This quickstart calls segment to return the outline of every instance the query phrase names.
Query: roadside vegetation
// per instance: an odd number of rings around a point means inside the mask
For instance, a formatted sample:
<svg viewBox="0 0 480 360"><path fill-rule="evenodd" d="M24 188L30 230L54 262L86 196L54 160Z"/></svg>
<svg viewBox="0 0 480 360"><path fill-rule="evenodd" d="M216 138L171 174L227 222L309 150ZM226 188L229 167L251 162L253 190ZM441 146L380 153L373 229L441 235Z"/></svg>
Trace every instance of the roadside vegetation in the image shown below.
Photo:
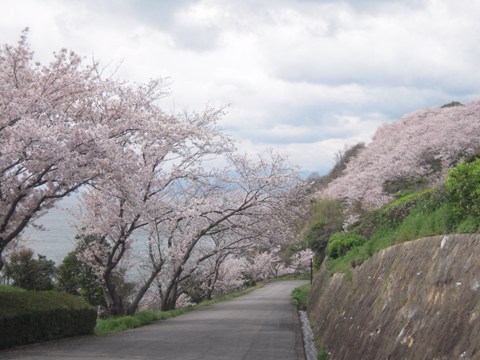
<svg viewBox="0 0 480 360"><path fill-rule="evenodd" d="M37 342L78 335L93 334L97 315L95 309L87 303L77 297L64 293L52 291L29 291L15 287L7 286L0 286L0 327L1 331L0 342L0 349Z"/></svg>
<svg viewBox="0 0 480 360"><path fill-rule="evenodd" d="M165 320L209 305L228 300L247 294L256 289L263 287L266 282L260 282L242 290L229 293L210 300L205 300L198 304L168 311L141 311L129 316L122 316L96 320L95 326L96 313L93 307L76 297L62 292L54 291L30 291L19 287L7 285L0 285L0 324L2 329L7 329L10 336L4 336L0 342L0 349L34 342L75 335L84 334L106 335L146 325L158 320Z"/></svg>
<svg viewBox="0 0 480 360"><path fill-rule="evenodd" d="M132 315L107 318L97 318L95 327L89 331L84 333L93 333L98 336L111 334L146 325L158 320L164 320L178 316L194 310L220 302L230 300L237 297L242 296L262 287L267 283L274 281L289 280L307 279L307 276L303 275L298 276L288 275L282 277L271 279L257 283L239 291L234 291L214 298L209 300L205 300L197 304L167 311L152 311L148 310L140 311ZM17 286L5 285L0 285L0 306L6 311L10 311L5 302L7 297L13 297L8 294L23 294L22 296L30 299L34 298L41 303L39 304L27 300L23 306L23 312L33 314L45 304L49 304L47 307L55 303L66 306L72 302L77 307L83 304L82 308L88 309L90 316L93 309L87 303L80 300L64 293L56 291L29 291ZM310 288L310 284L298 289L294 289L299 292L295 297L298 301L299 306L306 307L306 297ZM15 300L8 303L12 304L19 304L18 295L16 295ZM55 338L47 334L47 337L37 339L39 340L47 340L45 339ZM25 343L38 341L33 337ZM29 331L24 331L24 336L28 336ZM21 344L19 341L14 344ZM4 347L12 346L7 344ZM55 335L55 337L60 337L60 335Z"/></svg>
<svg viewBox="0 0 480 360"><path fill-rule="evenodd" d="M307 304L307 299L309 292L311 288L311 284L307 284L305 285L294 289L291 294L292 298L292 304L296 306L300 310L306 310Z"/></svg>
<svg viewBox="0 0 480 360"><path fill-rule="evenodd" d="M309 278L305 275L288 275L280 277L269 279L265 281L259 282L244 289L219 296L209 300L204 300L197 304L173 310L165 311L141 311L129 316L125 316L103 319L98 319L95 329L95 335L104 335L123 331L131 328L135 328L149 324L157 320L164 320L175 317L194 310L220 302L230 300L237 297L242 296L262 287L266 284L273 281L294 280L304 280ZM298 299L300 304L306 305L306 298L311 287L309 284L301 288L293 290L295 291L299 290Z"/></svg>
<svg viewBox="0 0 480 360"><path fill-rule="evenodd" d="M263 287L265 284L261 282L239 291L232 292L215 298L210 300L205 300L198 304L167 311L141 311L129 316L122 316L104 319L98 319L95 329L95 335L105 335L122 331L132 328L136 328L142 326L147 325L157 320L164 320L181 315L188 312L210 305L220 302L229 300L247 294L256 289Z"/></svg>
<svg viewBox="0 0 480 360"><path fill-rule="evenodd" d="M332 273L348 273L352 267L359 266L367 259L379 251L395 244L430 236L454 233L475 233L480 231L480 159L475 156L461 161L449 171L444 183L433 187L428 185L423 188L405 189L396 193L394 199L377 209L363 209L360 204L348 209L338 200L320 200L312 206L312 216L318 216L306 235L307 241L315 252L315 266L318 268L326 256L326 268ZM349 211L355 213L354 221L348 221Z"/></svg>

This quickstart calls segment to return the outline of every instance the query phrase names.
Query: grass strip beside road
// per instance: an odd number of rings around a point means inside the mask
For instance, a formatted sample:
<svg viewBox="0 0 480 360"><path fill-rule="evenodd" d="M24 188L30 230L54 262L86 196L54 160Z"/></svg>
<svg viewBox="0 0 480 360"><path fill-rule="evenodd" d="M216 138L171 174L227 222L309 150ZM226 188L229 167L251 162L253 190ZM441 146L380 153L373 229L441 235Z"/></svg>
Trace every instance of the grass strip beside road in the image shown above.
<svg viewBox="0 0 480 360"><path fill-rule="evenodd" d="M242 290L217 297L211 300L206 300L196 305L178 309L167 311L142 311L130 316L123 316L106 319L98 319L95 329L95 335L105 335L115 333L129 329L147 325L157 320L163 320L181 315L188 312L210 305L235 298L247 294L256 289L263 287L265 283L258 283L255 285Z"/></svg>

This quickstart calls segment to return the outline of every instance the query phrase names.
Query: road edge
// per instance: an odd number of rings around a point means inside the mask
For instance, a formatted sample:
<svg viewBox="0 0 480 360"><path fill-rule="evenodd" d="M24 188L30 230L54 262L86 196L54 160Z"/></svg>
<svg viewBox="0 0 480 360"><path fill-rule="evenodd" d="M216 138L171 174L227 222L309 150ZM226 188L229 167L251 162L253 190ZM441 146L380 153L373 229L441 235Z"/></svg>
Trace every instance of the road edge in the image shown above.
<svg viewBox="0 0 480 360"><path fill-rule="evenodd" d="M294 308L296 309L293 312L293 319L295 334L295 348L297 355L298 360L306 360L305 350L304 345L303 334L301 328L299 316L298 309Z"/></svg>

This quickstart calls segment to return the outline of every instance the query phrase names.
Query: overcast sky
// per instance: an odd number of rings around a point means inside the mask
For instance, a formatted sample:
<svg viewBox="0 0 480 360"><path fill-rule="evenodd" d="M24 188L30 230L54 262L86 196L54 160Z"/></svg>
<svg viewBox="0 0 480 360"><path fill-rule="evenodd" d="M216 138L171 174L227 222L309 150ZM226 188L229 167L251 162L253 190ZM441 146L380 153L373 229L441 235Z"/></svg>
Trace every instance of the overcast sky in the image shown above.
<svg viewBox="0 0 480 360"><path fill-rule="evenodd" d="M93 57L113 69L120 65L118 77L132 81L145 82L152 78L169 78L171 95L161 101L165 111L202 110L206 104L215 106L230 105L221 124L225 131L240 141L239 148L253 153L267 147L278 148L304 171L324 173L332 167L335 153L347 144L351 145L361 141L368 142L378 126L421 108L441 105L454 100L465 103L480 97L480 0L352 0L348 1L308 0L102 0L0 0L0 43L16 43L23 28L30 27L30 42L38 61L49 62L53 51L66 47L89 59Z"/></svg>

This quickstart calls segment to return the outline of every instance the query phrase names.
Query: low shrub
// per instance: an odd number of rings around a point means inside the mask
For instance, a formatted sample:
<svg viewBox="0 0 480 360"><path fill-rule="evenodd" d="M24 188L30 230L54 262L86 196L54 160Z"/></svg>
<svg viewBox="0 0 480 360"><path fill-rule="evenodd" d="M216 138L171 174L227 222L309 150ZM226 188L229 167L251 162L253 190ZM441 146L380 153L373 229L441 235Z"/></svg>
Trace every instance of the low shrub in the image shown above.
<svg viewBox="0 0 480 360"><path fill-rule="evenodd" d="M320 351L318 353L317 359L320 360L326 360L330 359L330 352L325 349L320 349Z"/></svg>
<svg viewBox="0 0 480 360"><path fill-rule="evenodd" d="M460 222L456 228L456 232L461 233L474 233L479 232L480 228L480 224L479 220L472 217L467 217Z"/></svg>
<svg viewBox="0 0 480 360"><path fill-rule="evenodd" d="M0 285L0 292L25 292L26 290L22 288L16 286L8 285Z"/></svg>
<svg viewBox="0 0 480 360"><path fill-rule="evenodd" d="M459 222L461 222L464 218L469 217L480 219L480 208L478 205L480 202L480 158L470 162L463 161L454 168L450 170L446 179L446 183L447 195L453 212Z"/></svg>
<svg viewBox="0 0 480 360"><path fill-rule="evenodd" d="M478 205L480 201L480 165L479 150L468 160L461 162L449 172L445 185L414 192L406 191L398 194L397 198L379 209L358 211L360 216L358 223L351 227L348 232L337 232L330 237L327 252L329 256L326 265L330 273L346 273L353 267L358 266L375 253L392 245L425 237L444 234L457 233L475 233L480 231L480 209Z"/></svg>
<svg viewBox="0 0 480 360"><path fill-rule="evenodd" d="M345 254L353 248L361 245L366 242L366 238L360 235L353 233L349 233L337 232L331 236L327 249L329 256L333 259L344 256Z"/></svg>
<svg viewBox="0 0 480 360"><path fill-rule="evenodd" d="M308 284L294 289L291 293L292 299L292 304L297 306L300 310L306 310L307 298L312 285Z"/></svg>
<svg viewBox="0 0 480 360"><path fill-rule="evenodd" d="M52 291L0 291L0 328L2 332L0 339L0 349L37 342L71 336L92 334L96 321L96 310L85 302L71 295Z"/></svg>
<svg viewBox="0 0 480 360"><path fill-rule="evenodd" d="M327 268L331 273L340 272L347 272L352 267L358 266L377 252L392 245L429 236L459 232L460 233L472 233L480 231L480 221L475 216L459 217L454 214L445 187L432 188L413 193L406 193L381 208L373 210L359 210L360 216L358 223L351 227L349 232L337 232L330 237L327 249L329 256L327 263Z"/></svg>

